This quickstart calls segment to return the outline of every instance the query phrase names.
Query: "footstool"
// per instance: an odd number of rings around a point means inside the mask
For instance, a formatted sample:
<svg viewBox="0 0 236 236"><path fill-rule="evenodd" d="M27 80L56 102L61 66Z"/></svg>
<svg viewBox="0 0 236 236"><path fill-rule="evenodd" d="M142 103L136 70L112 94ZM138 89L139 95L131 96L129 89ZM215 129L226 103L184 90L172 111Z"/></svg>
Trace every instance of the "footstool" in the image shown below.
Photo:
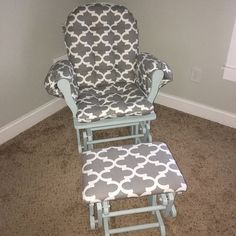
<svg viewBox="0 0 236 236"><path fill-rule="evenodd" d="M95 149L83 152L82 156L83 168L82 166L83 200L89 205L90 225L93 230L98 226L104 226L105 236L112 234L146 229L155 227L159 227L161 235L165 236L165 227L162 218L161 213L165 216L176 216L176 210L174 204L176 193L180 193L187 190L187 186L183 177L167 145L162 142L155 142L151 143L144 143L114 147ZM139 213L150 212L156 215L157 221L152 223L109 229L109 219L113 217ZM111 201L119 199L135 197L141 197L147 195L149 204L147 207L126 209L117 211L110 211L110 205Z"/></svg>

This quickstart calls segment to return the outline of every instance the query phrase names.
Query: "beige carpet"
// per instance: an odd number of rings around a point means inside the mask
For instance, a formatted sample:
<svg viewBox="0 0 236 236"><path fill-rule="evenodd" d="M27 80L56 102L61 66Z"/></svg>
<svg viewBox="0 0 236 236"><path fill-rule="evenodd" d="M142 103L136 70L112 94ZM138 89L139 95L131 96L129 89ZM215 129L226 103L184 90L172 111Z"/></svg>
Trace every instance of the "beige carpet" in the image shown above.
<svg viewBox="0 0 236 236"><path fill-rule="evenodd" d="M48 235L52 236L103 235L103 230L90 231L89 227L86 205L81 201L80 170L80 161L76 146L76 139L69 110L65 109L57 113L0 147L0 236L44 236ZM181 236L190 235L205 236L229 236L236 235L236 130L164 107L157 107L158 115L158 120L152 123L153 139L167 142L179 166L187 181L188 191L178 197L176 203L178 214L175 219L165 218L166 230L168 236L176 235ZM118 226L122 224L140 222L150 222L153 216L148 214L139 214L132 217L122 217L111 221L112 226ZM115 201L113 206L116 210L118 207L139 206L145 204L145 199ZM132 235L159 235L159 231L155 229L128 234ZM120 130L112 133L118 135L126 130ZM110 133L101 133L97 135L105 136Z"/></svg>

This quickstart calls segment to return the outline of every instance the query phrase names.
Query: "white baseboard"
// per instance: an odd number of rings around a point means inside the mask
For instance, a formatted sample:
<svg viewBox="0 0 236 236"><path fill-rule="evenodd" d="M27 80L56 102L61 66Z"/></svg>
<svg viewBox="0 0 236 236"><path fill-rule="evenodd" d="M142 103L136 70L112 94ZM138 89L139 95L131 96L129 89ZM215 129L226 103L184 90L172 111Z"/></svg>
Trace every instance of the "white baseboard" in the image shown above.
<svg viewBox="0 0 236 236"><path fill-rule="evenodd" d="M0 145L7 141L16 136L22 132L28 129L39 122L66 106L64 99L55 98L49 102L39 107L19 118L0 128Z"/></svg>
<svg viewBox="0 0 236 236"><path fill-rule="evenodd" d="M236 114L230 113L217 109L198 103L171 95L166 94L160 92L157 98L157 103L187 113L210 120L236 129ZM65 107L66 105L63 99L56 98L28 113L12 122L0 128L0 145L14 137L56 112Z"/></svg>
<svg viewBox="0 0 236 236"><path fill-rule="evenodd" d="M170 95L160 92L157 97L156 101L157 103L177 110L197 116L203 118L222 124L229 127L236 128L236 114L230 113L208 106L198 103L185 99L176 96Z"/></svg>

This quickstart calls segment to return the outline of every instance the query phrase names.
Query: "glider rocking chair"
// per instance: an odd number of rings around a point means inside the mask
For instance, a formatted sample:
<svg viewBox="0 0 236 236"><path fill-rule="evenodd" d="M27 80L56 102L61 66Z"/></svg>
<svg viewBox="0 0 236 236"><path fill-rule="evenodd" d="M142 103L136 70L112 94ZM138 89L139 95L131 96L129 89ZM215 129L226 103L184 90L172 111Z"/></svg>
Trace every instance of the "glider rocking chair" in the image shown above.
<svg viewBox="0 0 236 236"><path fill-rule="evenodd" d="M50 69L45 80L45 87L49 94L59 97L63 97L73 114L74 125L77 133L78 145L79 152L93 148L94 144L111 141L127 139L134 139L135 143L144 142L151 142L152 138L150 132L150 122L156 119L153 103L156 96L160 88L167 83L172 80L172 73L168 65L147 53L139 53L139 47L137 22L131 13L123 6L115 5L104 3L92 3L77 7L71 12L68 17L64 27L64 38L67 51L68 60L61 60L56 62ZM93 136L94 131L122 127L129 127L129 135L118 137L109 137L105 139L94 139Z"/></svg>

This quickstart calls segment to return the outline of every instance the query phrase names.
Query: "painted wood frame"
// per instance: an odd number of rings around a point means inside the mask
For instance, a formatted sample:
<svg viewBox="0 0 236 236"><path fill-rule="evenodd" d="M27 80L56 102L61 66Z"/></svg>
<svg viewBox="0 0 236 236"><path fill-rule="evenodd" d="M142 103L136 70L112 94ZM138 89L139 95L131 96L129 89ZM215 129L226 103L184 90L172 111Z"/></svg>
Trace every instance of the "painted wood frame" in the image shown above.
<svg viewBox="0 0 236 236"><path fill-rule="evenodd" d="M118 140L129 139L134 139L135 143L146 142L152 142L152 137L150 131L150 122L156 119L156 114L153 112L149 114L141 116L132 116L112 118L88 123L79 123L76 117L78 110L76 103L71 95L70 81L62 79L57 82L58 87L62 93L64 97L66 103L70 109L73 115L74 126L76 130L78 145L78 149L80 153L84 150L92 149L94 144L97 144L103 142L110 142ZM94 140L93 135L93 131L108 129L119 128L122 127L129 127L130 134L126 136L106 138L107 139ZM149 102L153 103L158 93L160 83L163 78L164 74L162 70L155 70L152 75L152 80L151 89L149 94L147 98Z"/></svg>
<svg viewBox="0 0 236 236"><path fill-rule="evenodd" d="M148 196L148 205L144 207L127 209L115 211L110 211L111 207L110 201L106 201L95 203L89 203L89 210L90 226L93 230L99 227L103 227L105 236L109 236L112 234L135 231L139 230L143 230L151 228L159 228L161 236L165 236L166 232L165 231L165 226L162 217L161 213L166 217L176 217L177 213L176 214L176 209L174 203L175 197L175 193L165 193L158 195L152 195ZM140 213L145 213L150 212L156 216L156 222L152 223L143 224L139 224L130 226L116 228L110 229L109 224L109 220L114 217L121 216L130 215Z"/></svg>

